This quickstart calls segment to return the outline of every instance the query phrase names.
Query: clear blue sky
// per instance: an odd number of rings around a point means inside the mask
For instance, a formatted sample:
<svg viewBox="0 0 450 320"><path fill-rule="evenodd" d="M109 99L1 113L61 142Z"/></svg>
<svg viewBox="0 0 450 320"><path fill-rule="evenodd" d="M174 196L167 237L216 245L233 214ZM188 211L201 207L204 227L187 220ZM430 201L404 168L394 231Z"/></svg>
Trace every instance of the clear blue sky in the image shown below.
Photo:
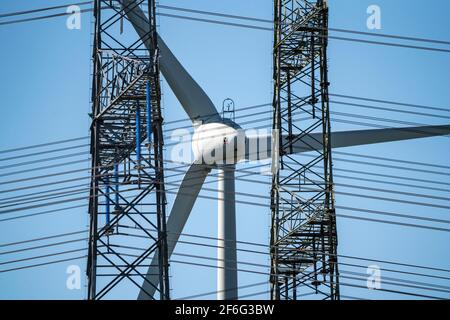
<svg viewBox="0 0 450 320"><path fill-rule="evenodd" d="M1 113L0 122L1 150L88 135L90 103L91 63L91 16L83 14L81 30L67 30L64 17L15 25L0 26ZM227 96L233 98L238 108L272 101L272 36L271 32L207 24L161 17L159 21L161 35L186 68L205 90L219 109ZM450 64L449 54L331 40L329 50L330 92L450 108L449 74ZM450 260L448 251L449 233L338 218L339 254L383 259L432 266L448 267ZM450 4L447 0L415 1L398 0L376 0L382 11L382 33L450 40L448 21ZM81 299L86 298L86 290L66 290L66 267L76 263L84 270L86 260L81 260L0 274L0 299L20 298ZM0 223L0 243L4 243L87 229L87 207ZM450 166L449 153L450 141L447 136L422 140L352 148L341 151ZM171 263L171 295L175 298L216 290L215 270ZM161 0L162 4L272 19L272 0L191 1ZM270 212L268 208L237 204L238 240L265 243L269 242ZM330 27L366 31L366 8L375 1L357 0L330 0ZM336 194L337 206L355 207L448 219L448 210L353 197ZM184 232L216 237L216 205L215 201L199 199ZM415 198L344 187L338 184L353 184L449 197L448 192L426 191L413 188L349 180L342 176L336 179L337 191L390 197L448 205L448 201ZM445 124L449 120L356 108L333 103L332 111L429 124ZM370 171L430 180L448 181L445 176L433 174L373 167L336 160L334 168ZM3 0L0 13L24 10L55 5L55 1ZM164 112L167 121L185 118L185 114L168 87L164 83ZM0 262L86 246L86 241L75 244L0 257ZM386 293L362 290L342 286L341 294L371 298L397 298L402 297ZM269 196L269 186L238 182L237 191ZM181 245L175 251L215 257L215 250ZM239 253L238 260L268 265L270 257ZM264 281L266 276L239 273L239 285ZM333 131L367 128L334 120ZM51 172L39 171L0 177L1 182ZM2 214L8 217L58 208L54 207ZM135 297L137 289L127 286L118 297ZM396 220L391 218L337 210L341 214ZM268 289L268 285L241 291L243 295ZM22 158L5 164L27 161L26 152ZM63 169L87 167L86 162ZM0 191L14 186L0 184ZM356 120L336 115L337 120ZM401 278L398 274L382 273L387 276ZM88 159L88 152L75 159ZM0 175L14 170L10 168L1 170ZM422 290L424 294L446 295ZM268 298L267 293L252 298ZM258 180L269 182L269 177L262 177ZM356 271L349 267L341 267L345 270ZM13 265L1 265L1 270ZM349 157L335 155L341 160ZM205 191L204 195L215 195Z"/></svg>

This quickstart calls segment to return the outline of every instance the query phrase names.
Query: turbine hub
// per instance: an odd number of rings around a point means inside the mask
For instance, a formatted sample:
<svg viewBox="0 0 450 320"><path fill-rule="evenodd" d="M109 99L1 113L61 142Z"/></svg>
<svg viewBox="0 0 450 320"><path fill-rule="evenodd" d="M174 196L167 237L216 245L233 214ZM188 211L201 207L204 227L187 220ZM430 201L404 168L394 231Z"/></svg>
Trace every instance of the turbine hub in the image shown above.
<svg viewBox="0 0 450 320"><path fill-rule="evenodd" d="M203 163L212 165L233 164L244 159L245 149L245 133L239 126L232 122L226 123L217 123L209 123L200 125L196 128L193 136L192 147L196 163Z"/></svg>

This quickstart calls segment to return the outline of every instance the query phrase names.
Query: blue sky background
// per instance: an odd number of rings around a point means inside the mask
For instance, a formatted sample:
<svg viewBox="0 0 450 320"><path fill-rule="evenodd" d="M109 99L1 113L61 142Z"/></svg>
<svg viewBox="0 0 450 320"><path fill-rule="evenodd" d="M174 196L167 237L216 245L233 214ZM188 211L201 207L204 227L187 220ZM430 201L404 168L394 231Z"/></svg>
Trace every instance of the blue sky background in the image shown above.
<svg viewBox="0 0 450 320"><path fill-rule="evenodd" d="M0 150L89 135L91 64L91 13L83 14L81 30L67 30L64 17L1 27L0 76ZM178 58L220 109L224 98L231 97L238 108L272 102L272 32L207 24L160 17L160 33ZM335 93L428 105L449 109L450 54L330 40L329 52L330 92ZM450 261L448 251L449 233L338 218L339 254L447 268ZM425 6L423 1L353 0L330 1L330 27L366 31L367 7L372 4L380 5L382 12L382 33L446 40L450 39L448 21L449 1L432 0ZM438 171L442 174L436 174L377 167L345 162L344 159L362 160L336 154L335 168L337 188L336 205L394 212L448 220L449 210L340 195L339 192L357 193L444 205L450 205L447 200L425 199L345 187L338 184L350 184L448 197L450 193L389 185L390 179L383 184L349 180L341 170L350 169L445 182L450 170L412 166L408 167ZM66 289L66 266L78 263L84 272L85 259L37 268L0 273L0 299L86 299L85 278L81 290ZM88 220L86 207L28 218L0 222L0 244L87 229ZM419 140L343 149L339 151L450 166L449 153L449 136ZM265 0L193 1L160 0L160 4L272 19L272 1ZM215 270L172 263L171 268L172 297L177 298L216 290ZM237 204L238 240L269 243L270 208ZM199 198L185 229L186 233L216 236L216 202ZM363 109L332 103L332 111L428 124L446 124L449 119ZM165 121L187 118L168 86L163 83ZM55 5L55 1L4 0L1 6L1 13L31 9ZM86 247L86 240L69 245L0 256L1 262L54 252ZM342 286L341 294L369 298L407 298L409 297ZM334 131L369 128L338 121L353 120L388 126L390 123L348 118L335 115L332 125ZM238 181L237 191L269 196L269 186ZM215 249L179 245L175 252L215 257ZM238 260L269 265L269 256L239 253ZM239 273L239 284L244 285L264 281L266 276L244 273ZM0 177L0 182L56 172L41 170ZM448 282L383 272L383 276L448 285ZM61 205L0 214L0 219L62 207ZM338 210L337 214L344 214L397 221L406 220ZM134 298L137 290L128 286L114 297ZM5 166L29 160L25 151L12 154L23 158L0 163ZM449 293L403 288L404 291L418 292L450 298ZM0 184L0 192L8 189L38 182ZM268 285L241 290L241 295L268 290ZM64 167L60 171L88 167L87 162ZM34 166L0 169L0 175ZM89 159L86 145L77 149L87 153L70 160ZM18 263L0 265L0 270L22 265ZM243 198L239 198L269 204L269 200ZM365 273L364 269L341 268L345 270ZM368 265L372 262L340 260ZM39 179L50 183L62 178ZM448 116L446 112L422 111ZM386 106L403 110L413 110L406 107ZM87 204L83 200L66 205ZM251 298L268 298L266 293ZM271 126L271 120L257 124ZM255 178L269 183L269 177ZM25 261L21 264L40 262L44 260ZM88 144L87 139L72 145ZM445 228L446 224L429 224ZM272 107L266 107L268 118ZM7 193L0 197L20 195ZM374 178L360 174L359 178ZM204 190L203 195L215 195ZM380 264L381 268L395 267ZM173 197L169 196L169 209ZM176 260L189 260L178 256ZM87 172L76 176L88 176ZM52 163L63 163L64 159ZM214 181L210 187L216 188Z"/></svg>

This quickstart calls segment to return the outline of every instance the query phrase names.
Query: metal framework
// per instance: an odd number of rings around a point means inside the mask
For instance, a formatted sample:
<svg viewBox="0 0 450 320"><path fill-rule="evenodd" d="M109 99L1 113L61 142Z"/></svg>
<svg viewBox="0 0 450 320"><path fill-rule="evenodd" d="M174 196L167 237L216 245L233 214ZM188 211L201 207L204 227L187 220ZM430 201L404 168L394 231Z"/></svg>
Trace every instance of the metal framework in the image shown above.
<svg viewBox="0 0 450 320"><path fill-rule="evenodd" d="M90 223L89 248L87 272L88 280L88 299L118 298L125 288L136 286L141 290L150 259L157 254L159 265L154 271L159 276L159 286L151 285L157 287L155 298L169 299L169 284L166 233L166 204L164 182L162 119L160 103L160 88L155 11L155 0L137 0L124 7L120 1L94 0L94 28L91 145L92 165L89 207ZM132 30L126 29L126 12L138 5L149 14L148 32L142 39ZM144 41L151 41L153 50L149 52L144 45Z"/></svg>
<svg viewBox="0 0 450 320"><path fill-rule="evenodd" d="M325 299L339 299L339 287L337 257L336 255L337 241L330 139L330 126L327 65L328 11L327 0L275 0L274 9L275 26L274 43L274 113L273 130L279 134L279 152L278 167L272 181L271 204L272 218L271 241L271 298L295 300L304 295ZM294 154L294 146L304 145L315 146L312 151ZM322 132L320 141L311 134Z"/></svg>

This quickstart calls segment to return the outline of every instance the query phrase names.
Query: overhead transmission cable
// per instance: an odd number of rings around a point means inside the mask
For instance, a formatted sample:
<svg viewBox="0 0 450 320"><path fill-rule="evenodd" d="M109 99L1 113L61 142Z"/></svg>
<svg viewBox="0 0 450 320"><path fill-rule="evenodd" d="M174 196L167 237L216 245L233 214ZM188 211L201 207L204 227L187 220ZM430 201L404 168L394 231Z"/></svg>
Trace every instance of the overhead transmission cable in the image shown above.
<svg viewBox="0 0 450 320"><path fill-rule="evenodd" d="M435 107L431 106L421 105L417 105L408 103L393 101L382 100L378 99L361 97L345 95L341 94L332 94L331 92L330 96L336 96L346 98L361 100L372 102L382 103L389 104L411 107L421 108L423 109L450 112L450 109L440 108ZM30 149L43 147L70 142L84 140L89 138L89 136L83 136L85 137L80 137L41 144L32 145L23 147L4 150L0 150L0 154L28 150ZM266 103L247 107L239 108L234 111L238 112L248 110L261 107L269 106L273 105L270 103ZM167 121L163 124L167 125L191 120L187 118L182 119L172 121ZM33 154L26 154L26 156L33 156L39 153L35 153ZM56 149L47 152L56 152L56 150L63 150L61 149ZM425 125L427 124L409 123L416 125ZM8 158L0 159L0 161L9 160ZM247 116L251 116L254 114L250 114ZM42 152L43 155L46 151ZM365 107L371 107L366 105ZM20 156L16 157L19 158Z"/></svg>
<svg viewBox="0 0 450 320"><path fill-rule="evenodd" d="M273 32L273 27L265 27L247 24L243 24L210 19L199 18L188 16L170 14L158 12L159 16L202 22L250 29L261 30ZM400 47L405 48L441 52L450 53L450 49L446 49L420 46L395 43L367 40L355 38L351 38L328 35L328 39L340 40L386 46ZM354 34L376 37L380 37L397 39L420 42L427 42L437 44L442 44L449 45L448 41L411 37L392 35L373 33L364 32L353 30L348 30L337 28L331 28L328 30L341 33L344 32ZM6 25L27 22L68 15L69 13L65 12L45 16L41 16L0 22L0 25ZM241 16L233 15L229 15L236 19L246 20L256 22L256 19L263 23L262 19ZM219 15L226 16L223 14L197 10L197 13L212 15ZM166 6L164 9L186 11L187 9ZM12 12L5 15L14 16L23 14L23 12ZM92 11L92 8L79 10L82 13ZM273 23L273 21L267 20L263 22ZM45 8L37 10L43 11Z"/></svg>
<svg viewBox="0 0 450 320"><path fill-rule="evenodd" d="M411 281L402 279L400 280L407 283L418 284L424 284L416 281ZM433 284L429 284L432 286L436 288L446 288L446 287L438 285ZM60 254L64 254L70 252L75 252L79 250L71 250L69 251L65 251ZM406 272L400 270L392 270L392 272L398 272L402 274ZM358 267L358 265L346 264L344 262L344 265L354 266ZM46 257L50 256L54 256L56 254L52 254L48 255L43 255ZM419 288L421 289L428 290L428 289L433 290L432 288ZM205 258L202 256L198 256L194 258ZM417 274L413 274L416 275L428 276L429 275ZM39 258L39 256L38 257L34 257L31 259ZM241 262L241 264L246 264L245 262ZM27 258L29 259L25 259L25 260L29 260L32 258ZM41 240L38 237L37 241ZM22 241L22 243L25 242L29 242L27 241ZM406 274L411 274L407 271ZM251 263L251 265L256 265L253 263ZM359 265L359 267L365 267L360 265ZM14 270L17 270L17 268L14 268ZM86 250L84 249L79 249L82 250ZM23 267L18 268L22 269ZM79 232L75 232L73 233L77 233ZM214 259L216 258L211 258ZM38 264L41 265L43 264ZM267 266L262 266L265 267ZM389 278L392 279L394 278ZM394 279L397 280L399 279ZM411 287L413 286L408 286Z"/></svg>
<svg viewBox="0 0 450 320"><path fill-rule="evenodd" d="M376 262L413 268L450 273L450 269L446 269L420 265L401 263L393 261L375 259L371 258L351 256L342 254L336 254L335 256L346 259L367 261ZM86 230L77 231L53 235L51 236L30 239L7 243L0 244L0 247L16 246L18 245L58 238L70 236L88 232L87 228ZM266 244L249 241L232 240L226 239L224 241L230 242L230 241L239 245L263 247L262 248L268 250L264 252L249 250L238 248L238 251L243 251L251 253L262 254L264 255L269 254L269 250L270 246ZM180 233L178 234L184 237L191 237L199 239L214 241L220 240L219 238L211 236L207 236L196 234ZM40 244L39 246L31 247L8 252L0 252L0 255L9 254L15 252L22 252L18 250L24 250L26 251L43 248ZM450 280L450 277L440 277L435 275L416 273L414 275L429 277L435 277L441 279ZM323 251L317 250L300 249L298 250L304 253L311 253L315 252L319 254L324 253ZM401 270L383 269L386 271L409 274L408 271ZM205 243L197 242L187 242L182 242L182 243L194 245L205 245ZM362 265L348 264L344 265L349 266L365 268L366 266ZM120 225L120 228L129 228L136 229L136 227ZM206 244L209 246L215 248L221 248L216 244ZM139 235L132 235L130 236L148 238L148 235L137 236ZM47 244L47 246L52 246L59 245L60 243L55 243ZM120 233L116 235L131 235L124 233ZM87 238L83 238L83 240L87 240ZM171 231L170 234L174 234Z"/></svg>
<svg viewBox="0 0 450 320"><path fill-rule="evenodd" d="M384 279L398 281L400 282L394 282L384 281L385 284L396 286L412 288L421 290L436 291L450 293L447 289L450 287L440 285L408 280L388 277ZM86 250L86 248L82 248L80 249L74 249L56 253L53 253L16 260L11 263L13 263L26 261L39 259L53 256L82 251ZM203 256L174 253L175 256L181 256L195 258L199 259L216 260L216 257L207 257ZM238 269L237 272L242 272L265 275L269 274L266 272L261 272L253 270ZM254 263L250 263L242 261L237 261L238 264L256 266L262 267L268 270L268 266ZM0 270L0 273L29 268L37 265L33 265L31 266L23 266L4 270ZM343 275L347 274L358 275L357 273L341 270L339 274L342 278L351 278ZM138 250L142 250L144 249L127 246L122 246L120 245L115 247L121 248ZM185 263L200 266L210 266L208 265L200 264L192 262L185 262ZM179 260L171 259L172 262L184 263ZM134 256L127 253L120 253L125 256ZM41 266L45 263L40 263L36 266ZM354 278L352 280L359 280ZM365 280L364 278L360 280Z"/></svg>
<svg viewBox="0 0 450 320"><path fill-rule="evenodd" d="M22 163L17 165L23 165L27 164L27 165L36 163L36 162L40 162L48 160L49 161L55 159L55 157L51 157L53 158L40 159L35 162L33 161L30 161L26 163L22 164ZM77 156L80 154L75 154L71 155L66 155L60 157L64 157ZM422 164L424 163L415 162L417 163L409 162L412 164ZM335 153L339 154L340 153L339 151L335 151ZM364 157L366 156L355 155L355 156ZM429 165L429 164L426 166L436 166L434 165ZM14 165L11 165L11 167L14 167ZM170 146L171 144L166 144ZM350 153L346 153L349 155L350 155ZM174 145L177 143L172 144ZM380 157L377 158L381 159ZM405 163L404 161L401 162ZM9 175L9 174L10 173L6 174Z"/></svg>
<svg viewBox="0 0 450 320"><path fill-rule="evenodd" d="M76 140L80 140L90 138L88 137L81 137L72 139L65 140L43 144L34 145L26 147L19 148L0 151L0 153L4 153L9 152L23 150L40 147L48 145L63 143ZM375 101L388 103L393 104L400 104L410 106L414 105L409 104L391 101L383 101L375 99L356 97L351 97L357 99L364 99L370 101ZM252 106L240 108L236 110L236 112L244 110L250 110L252 109L272 105L269 103L265 104L260 104ZM165 122L165 126L172 123L177 123L181 121L187 121L191 120L186 118L178 120ZM379 108L375 106L364 105L364 107L371 108ZM435 117L439 117L439 115L429 114L425 114ZM433 107L427 106L422 106L425 108L431 108ZM250 114L244 116L247 116L245 117L254 115L254 113ZM26 156L32 156L36 154L29 154ZM400 110L392 110L396 112L400 112ZM420 125L427 125L423 124L413 123ZM6 160L8 159L0 159L0 161ZM409 113L409 111L404 111L405 113ZM191 128L188 126L184 128ZM81 146L73 146L76 147L82 147ZM350 97L349 95L344 97ZM48 152L54 152L53 150ZM344 95L339 95L342 96ZM270 119L272 118L267 118ZM88 145L83 145L86 146Z"/></svg>
<svg viewBox="0 0 450 320"><path fill-rule="evenodd" d="M450 232L450 229L427 226L400 222L383 220L379 219L374 219L362 217L358 217L340 214L336 214L336 216L341 218L361 220L373 222L376 222L394 225L399 225L430 230ZM267 205L259 203L248 201L240 200L236 200L236 203L263 207L267 207ZM56 204L84 200L90 197L86 197L73 198L60 201L57 201ZM268 200L267 197L254 194L243 193L239 193L239 195L255 197L262 198ZM217 200L216 196L199 195L198 197L202 199ZM386 198L381 198L377 197L377 199L381 199L389 201L399 201L401 200ZM169 189L165 193L173 194L177 194L177 192ZM34 205L36 206L31 206L31 208L38 208L47 205ZM139 189L135 188L135 189L124 190L123 192L132 191L136 191ZM217 192L216 189L205 188L209 191L213 191ZM351 194L339 192L339 194L344 194L351 195ZM424 205L421 203L412 202L419 205ZM171 185L171 183L166 183L166 185ZM366 197L373 198L371 195ZM26 209L20 208L21 211ZM9 211L5 211L7 212L2 213L9 213ZM238 178L237 180L243 180ZM402 203L405 201L401 201ZM113 192L110 193L113 194Z"/></svg>

